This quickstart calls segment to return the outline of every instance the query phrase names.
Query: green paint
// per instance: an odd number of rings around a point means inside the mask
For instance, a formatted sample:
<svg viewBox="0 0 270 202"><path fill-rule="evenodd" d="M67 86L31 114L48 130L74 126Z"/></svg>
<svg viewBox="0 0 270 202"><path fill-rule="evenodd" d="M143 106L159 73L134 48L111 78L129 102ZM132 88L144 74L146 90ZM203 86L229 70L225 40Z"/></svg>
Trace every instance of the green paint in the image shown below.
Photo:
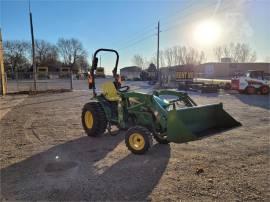
<svg viewBox="0 0 270 202"><path fill-rule="evenodd" d="M175 142L179 143L197 139L202 136L202 132L207 132L208 130L221 129L226 129L242 125L231 117L228 113L224 111L221 103L217 104L193 107L170 111L168 115L168 132L167 136L169 141Z"/></svg>
<svg viewBox="0 0 270 202"><path fill-rule="evenodd" d="M113 103L106 100L104 96L100 95L96 96L95 100L99 101L104 109L107 119L112 125L115 124L124 129L136 125L141 125L147 127L150 131L160 133L166 135L169 141L179 143L191 141L199 138L202 132L214 129L226 129L242 125L231 117L228 113L224 111L221 103L212 105L199 106L185 93L167 90L162 91L154 91L152 95L138 92L133 92L119 93L121 97L121 101ZM174 105L175 101L181 101L187 107L179 109L174 109L169 111L170 105ZM162 95L170 95L175 96L178 98L169 102L159 97Z"/></svg>

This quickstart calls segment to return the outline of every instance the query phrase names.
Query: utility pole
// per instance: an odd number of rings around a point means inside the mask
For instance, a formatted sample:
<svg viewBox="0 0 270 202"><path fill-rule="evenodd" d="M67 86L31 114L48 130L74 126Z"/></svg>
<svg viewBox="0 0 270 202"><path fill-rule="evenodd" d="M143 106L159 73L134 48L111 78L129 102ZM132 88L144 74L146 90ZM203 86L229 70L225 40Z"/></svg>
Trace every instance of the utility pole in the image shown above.
<svg viewBox="0 0 270 202"><path fill-rule="evenodd" d="M1 83L0 84L1 88L0 90L0 94L4 96L5 95L6 95L7 88L6 83L6 78L4 68L3 50L2 42L1 27L0 30L0 79Z"/></svg>
<svg viewBox="0 0 270 202"><path fill-rule="evenodd" d="M160 83L161 81L161 74L159 66L159 49L160 35L160 23L158 20L157 35L157 64L158 78L158 82L160 86L162 84Z"/></svg>
<svg viewBox="0 0 270 202"><path fill-rule="evenodd" d="M34 87L34 91L38 90L37 89L36 80L36 68L35 53L35 47L34 34L33 29L32 16L30 4L30 0L29 1L29 8L30 24L31 35L32 45L32 59L33 73Z"/></svg>

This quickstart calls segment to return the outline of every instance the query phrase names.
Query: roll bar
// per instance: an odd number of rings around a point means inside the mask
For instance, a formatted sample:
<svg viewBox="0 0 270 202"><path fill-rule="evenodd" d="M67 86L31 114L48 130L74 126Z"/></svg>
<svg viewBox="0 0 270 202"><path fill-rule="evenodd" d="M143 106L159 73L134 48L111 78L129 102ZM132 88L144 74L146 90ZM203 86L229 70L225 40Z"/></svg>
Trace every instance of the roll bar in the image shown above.
<svg viewBox="0 0 270 202"><path fill-rule="evenodd" d="M92 67L90 72L92 79L92 83L93 95L96 96L96 92L95 81L94 72L97 68L98 64L98 61L97 54L102 51L108 52L112 52L116 54L116 61L115 66L112 72L113 72L113 77L116 78L117 70L119 59L119 55L117 51L112 49L106 49L102 48L97 50L96 50L93 57L92 63Z"/></svg>

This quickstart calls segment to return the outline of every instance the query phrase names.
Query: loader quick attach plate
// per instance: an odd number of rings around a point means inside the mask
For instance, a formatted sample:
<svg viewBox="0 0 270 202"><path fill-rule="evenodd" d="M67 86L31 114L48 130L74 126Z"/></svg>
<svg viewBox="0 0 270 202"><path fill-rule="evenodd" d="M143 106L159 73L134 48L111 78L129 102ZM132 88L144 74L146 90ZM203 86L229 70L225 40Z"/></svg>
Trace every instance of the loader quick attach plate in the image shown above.
<svg viewBox="0 0 270 202"><path fill-rule="evenodd" d="M201 106L189 107L176 110L172 110L168 112L167 131L167 139L171 142L181 143L190 141L195 140L201 137L206 134L210 134L206 131L213 130L224 130L242 125L238 122L225 111L224 112L222 103L219 104L207 105Z"/></svg>

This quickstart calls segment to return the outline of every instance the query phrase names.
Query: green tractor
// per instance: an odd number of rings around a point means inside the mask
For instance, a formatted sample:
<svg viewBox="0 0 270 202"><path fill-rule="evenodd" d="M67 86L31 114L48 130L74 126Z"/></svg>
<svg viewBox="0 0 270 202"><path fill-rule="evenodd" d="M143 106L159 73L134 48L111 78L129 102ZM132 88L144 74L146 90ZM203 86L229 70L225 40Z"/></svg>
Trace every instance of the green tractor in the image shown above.
<svg viewBox="0 0 270 202"><path fill-rule="evenodd" d="M169 142L180 143L186 142L198 139L204 134L208 134L207 131L215 129L226 129L242 125L223 110L222 103L218 104L199 106L185 93L169 90L165 90L155 91L151 94L130 91L128 86L121 86L118 80L119 76L117 73L117 69L119 58L118 52L110 49L98 49L94 54L91 71L89 76L91 77L90 81L89 88L93 90L93 96L90 102L85 104L82 111L82 124L84 129L88 136L100 136L107 130L112 135L111 127L116 126L121 130L126 130L125 137L125 142L128 149L135 154L144 154L151 146L153 137L159 144L168 144ZM94 73L97 68L98 61L97 54L101 51L108 51L116 54L116 63L113 72L114 82L106 82L101 85L102 92L97 94L96 90Z"/></svg>

